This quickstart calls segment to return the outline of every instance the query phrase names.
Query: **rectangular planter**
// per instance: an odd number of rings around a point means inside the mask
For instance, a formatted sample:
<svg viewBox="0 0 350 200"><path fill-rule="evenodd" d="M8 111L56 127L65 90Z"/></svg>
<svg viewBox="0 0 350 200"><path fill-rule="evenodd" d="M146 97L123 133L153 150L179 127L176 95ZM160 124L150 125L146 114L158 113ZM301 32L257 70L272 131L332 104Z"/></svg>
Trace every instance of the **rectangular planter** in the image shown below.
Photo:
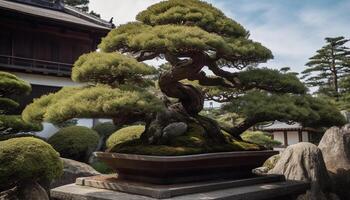
<svg viewBox="0 0 350 200"><path fill-rule="evenodd" d="M200 181L213 179L240 178L246 178L253 177L251 170L260 166L270 157L278 153L277 151L252 151L230 152L225 152L180 156L153 156L115 153L95 152L97 158L111 167L116 170L118 174L118 178L123 179L159 184L169 184Z"/></svg>

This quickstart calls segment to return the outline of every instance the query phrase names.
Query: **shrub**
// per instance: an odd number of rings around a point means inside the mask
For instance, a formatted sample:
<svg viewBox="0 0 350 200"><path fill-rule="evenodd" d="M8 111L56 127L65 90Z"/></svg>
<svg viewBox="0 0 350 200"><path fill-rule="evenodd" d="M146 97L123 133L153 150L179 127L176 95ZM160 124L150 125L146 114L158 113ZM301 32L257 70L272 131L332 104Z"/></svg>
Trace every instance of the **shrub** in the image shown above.
<svg viewBox="0 0 350 200"><path fill-rule="evenodd" d="M109 149L113 147L118 144L120 144L124 142L129 141L136 139L138 139L145 129L145 126L141 125L133 125L135 126L131 126L123 128L119 130L114 133L107 139L106 144L107 148Z"/></svg>
<svg viewBox="0 0 350 200"><path fill-rule="evenodd" d="M0 192L2 187L7 187L17 183L28 181L50 181L54 179L59 177L62 173L63 169L63 164L59 157L59 153L54 150L51 146L42 140L30 137L23 137L19 138L15 138L0 142Z"/></svg>
<svg viewBox="0 0 350 200"><path fill-rule="evenodd" d="M99 136L95 131L90 129L86 127L78 126L71 126L69 127L63 128L50 138L49 138L48 142L54 147L54 149L60 153L62 157L79 161L83 162L87 161L89 156L96 148L98 144L99 140Z"/></svg>
<svg viewBox="0 0 350 200"><path fill-rule="evenodd" d="M46 139L35 135L29 134L12 134L10 135L0 135L0 142L3 141L15 138L20 138L27 137L34 138L42 140L46 142Z"/></svg>
<svg viewBox="0 0 350 200"><path fill-rule="evenodd" d="M280 142L274 140L269 136L263 133L264 132L256 131L252 132L250 131L246 131L246 132L242 134L242 138L246 141L254 143L265 147L266 148L270 149L281 144Z"/></svg>
<svg viewBox="0 0 350 200"><path fill-rule="evenodd" d="M111 135L113 133L117 131L117 127L112 123L110 122L107 122L99 124L94 127L93 126L93 130L94 130L101 136L107 137Z"/></svg>

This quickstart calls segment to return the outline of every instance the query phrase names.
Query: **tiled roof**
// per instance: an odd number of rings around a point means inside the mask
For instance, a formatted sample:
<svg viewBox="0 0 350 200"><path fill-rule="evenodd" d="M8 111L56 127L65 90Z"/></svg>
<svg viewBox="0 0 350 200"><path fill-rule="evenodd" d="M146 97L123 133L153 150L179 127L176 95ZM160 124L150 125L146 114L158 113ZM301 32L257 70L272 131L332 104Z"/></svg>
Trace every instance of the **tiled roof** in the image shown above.
<svg viewBox="0 0 350 200"><path fill-rule="evenodd" d="M268 125L261 126L257 129L266 131L273 130L299 130L303 129L302 125L299 123L294 123L290 124L278 121L274 121L274 122Z"/></svg>
<svg viewBox="0 0 350 200"><path fill-rule="evenodd" d="M55 9L51 9L43 7L17 2L6 0L0 0L0 9L13 11L16 12L27 15L41 17L49 19L55 21L69 23L87 27L92 27L92 28L108 30L112 28L113 24L108 22L101 19L96 18L86 13L77 10L72 7L64 5L63 6L62 10Z"/></svg>

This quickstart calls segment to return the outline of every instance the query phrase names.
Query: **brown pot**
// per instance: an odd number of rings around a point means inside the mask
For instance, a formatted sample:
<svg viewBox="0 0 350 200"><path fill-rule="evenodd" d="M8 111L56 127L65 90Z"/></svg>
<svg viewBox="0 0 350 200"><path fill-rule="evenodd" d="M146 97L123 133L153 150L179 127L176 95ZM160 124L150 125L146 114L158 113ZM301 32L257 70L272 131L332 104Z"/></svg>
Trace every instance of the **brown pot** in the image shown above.
<svg viewBox="0 0 350 200"><path fill-rule="evenodd" d="M268 151L251 151L229 152L213 153L192 155L180 156L153 156L115 153L95 152L96 157L117 171L119 178L158 184L168 184L198 181L213 179L236 178L247 178L252 177L252 169L259 167L270 157L279 153L276 151Z"/></svg>

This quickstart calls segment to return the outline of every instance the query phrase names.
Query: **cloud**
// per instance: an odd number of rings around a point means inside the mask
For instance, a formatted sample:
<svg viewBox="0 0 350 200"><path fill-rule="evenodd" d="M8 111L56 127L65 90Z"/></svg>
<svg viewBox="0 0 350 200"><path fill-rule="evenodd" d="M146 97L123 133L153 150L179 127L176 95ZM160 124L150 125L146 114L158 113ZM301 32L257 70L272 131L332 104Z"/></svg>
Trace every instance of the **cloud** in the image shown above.
<svg viewBox="0 0 350 200"><path fill-rule="evenodd" d="M310 0L306 1L286 0L282 1L278 0L208 0L208 2L219 8L228 16L240 23L250 31L252 39L261 43L273 51L275 58L267 63L261 65L275 68L290 67L295 71L300 72L304 69L304 65L307 61L315 52L315 51L323 46L325 37L342 35L349 38L350 36L350 28L349 24L350 18L349 12L350 8L350 1L346 0L340 0L336 1L330 0ZM108 19L113 16L116 24L120 24L135 20L137 13L145 9L149 6L161 0L127 0L123 1L111 0L90 0L90 8L101 14L103 18Z"/></svg>
<svg viewBox="0 0 350 200"><path fill-rule="evenodd" d="M149 6L158 2L160 2L160 0L109 0L90 0L90 9L100 14L103 19L107 19L108 20L112 17L114 17L114 21L116 25L121 24L123 24L127 22L134 21L136 16L140 11L144 10Z"/></svg>

